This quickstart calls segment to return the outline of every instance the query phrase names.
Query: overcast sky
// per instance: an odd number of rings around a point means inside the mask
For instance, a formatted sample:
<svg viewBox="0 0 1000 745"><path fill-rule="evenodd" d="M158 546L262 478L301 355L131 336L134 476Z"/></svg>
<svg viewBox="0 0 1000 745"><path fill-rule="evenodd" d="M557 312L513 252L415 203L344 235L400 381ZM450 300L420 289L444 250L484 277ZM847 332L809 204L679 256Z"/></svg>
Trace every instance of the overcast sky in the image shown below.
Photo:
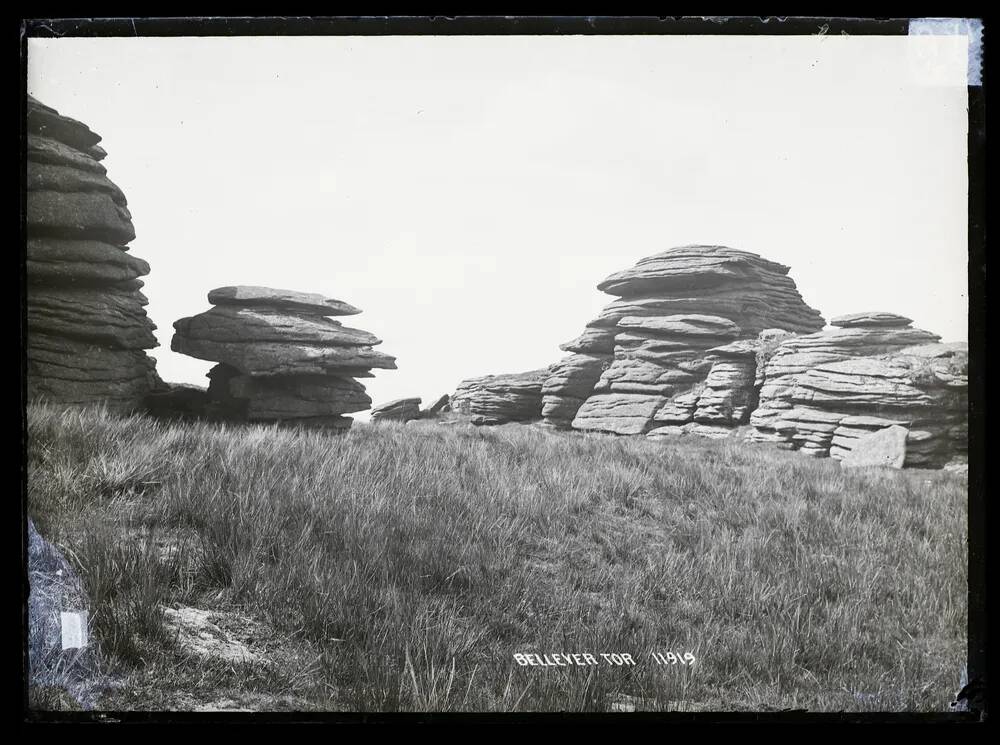
<svg viewBox="0 0 1000 745"><path fill-rule="evenodd" d="M138 236L130 249L152 265L144 290L161 346L152 351L164 380L204 385L210 364L169 351L174 320L209 309L206 293L219 285L251 284L316 292L352 303L365 312L342 320L378 335L400 368L363 381L375 403L406 396L437 397L467 377L540 368L564 356L557 345L576 336L610 298L594 288L603 277L669 247L692 243L728 245L788 264L804 299L827 318L863 310L897 311L950 342L967 340L967 93L961 80L927 71L964 67L964 39L881 37L536 36L532 37L313 37L29 39L29 93L102 135L109 177L126 193Z"/></svg>

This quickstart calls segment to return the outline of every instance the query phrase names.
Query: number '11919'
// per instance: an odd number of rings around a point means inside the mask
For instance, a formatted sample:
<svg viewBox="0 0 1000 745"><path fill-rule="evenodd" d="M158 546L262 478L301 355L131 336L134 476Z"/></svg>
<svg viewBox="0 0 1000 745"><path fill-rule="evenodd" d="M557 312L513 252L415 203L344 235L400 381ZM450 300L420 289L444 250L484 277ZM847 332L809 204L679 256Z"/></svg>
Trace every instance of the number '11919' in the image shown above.
<svg viewBox="0 0 1000 745"><path fill-rule="evenodd" d="M668 651L664 653L651 652L651 656L658 665L682 665L693 666L696 660L695 655L690 652L686 652L682 654Z"/></svg>

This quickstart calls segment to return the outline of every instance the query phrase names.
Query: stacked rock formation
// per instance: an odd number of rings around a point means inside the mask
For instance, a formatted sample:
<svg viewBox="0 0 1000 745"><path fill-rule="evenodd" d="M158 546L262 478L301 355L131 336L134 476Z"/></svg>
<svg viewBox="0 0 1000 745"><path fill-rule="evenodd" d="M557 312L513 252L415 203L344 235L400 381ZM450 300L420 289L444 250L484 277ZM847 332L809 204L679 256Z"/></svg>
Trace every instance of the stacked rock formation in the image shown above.
<svg viewBox="0 0 1000 745"><path fill-rule="evenodd" d="M422 399L418 397L400 399L388 402L372 408L370 418L373 423L381 421L398 421L403 422L420 418L421 414L420 407Z"/></svg>
<svg viewBox="0 0 1000 745"><path fill-rule="evenodd" d="M635 267L612 275L597 286L616 297L577 339L562 346L564 350L588 357L594 361L567 358L553 368L560 371L545 382L547 423L563 427L578 400L582 402L571 418L574 429L624 434L664 433L683 426L712 435L745 422L755 398L756 358L762 346L776 334L814 332L824 327L822 316L802 300L785 266L748 252L717 246L681 246L641 260ZM591 378L595 378L590 393L584 393ZM579 371L575 377L565 374L566 369Z"/></svg>
<svg viewBox="0 0 1000 745"><path fill-rule="evenodd" d="M136 237L124 194L106 175L106 169L100 162L107 154L97 143L102 139L81 122L71 119L29 97L27 111L27 344L27 385L29 398L76 404L106 402L111 408L125 410L139 408L148 392L159 384L154 361L143 351L158 346L152 330L156 329L144 311L147 300L140 290L143 284L139 278L149 273L148 263L127 253L126 244Z"/></svg>
<svg viewBox="0 0 1000 745"><path fill-rule="evenodd" d="M759 406L750 419L755 429L751 438L819 457L845 458L867 435L895 426L907 428L905 466L939 467L967 451L967 344L939 344L937 335L911 327L910 319L887 313L860 313L831 320L834 329L786 340L779 346L765 368Z"/></svg>
<svg viewBox="0 0 1000 745"><path fill-rule="evenodd" d="M477 425L492 425L510 422L526 422L540 419L542 407L542 386L549 374L549 369L545 368L517 374L491 375L463 380L451 397L451 410L458 414L471 417L471 423Z"/></svg>
<svg viewBox="0 0 1000 745"><path fill-rule="evenodd" d="M338 429L350 428L352 419L343 415L368 409L372 401L355 378L370 377L372 368L396 369L394 358L372 348L382 342L366 331L346 327L331 317L356 314L362 311L346 303L314 294L247 286L212 289L207 298L215 307L198 315L177 320L171 346L174 351L219 363L209 373L208 397L217 416L230 420L273 421Z"/></svg>

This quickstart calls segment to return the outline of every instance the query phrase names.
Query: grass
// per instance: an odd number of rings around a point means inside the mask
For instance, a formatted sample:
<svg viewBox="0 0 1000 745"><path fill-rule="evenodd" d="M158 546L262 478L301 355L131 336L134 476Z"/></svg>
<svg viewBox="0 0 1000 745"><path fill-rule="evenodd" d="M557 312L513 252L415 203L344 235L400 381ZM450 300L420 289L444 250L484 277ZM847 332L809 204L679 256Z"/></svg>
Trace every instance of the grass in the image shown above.
<svg viewBox="0 0 1000 745"><path fill-rule="evenodd" d="M269 427L160 422L144 417L119 418L100 409L72 410L32 405L28 413L28 510L40 532L76 562L90 598L93 631L118 682L100 704L109 709L184 709L225 698L256 709L495 711L605 711L626 699L642 710L945 710L958 687L966 646L966 483L945 472L854 469L740 441L679 438L662 441L550 432L518 425L490 428L357 426L344 435ZM162 605L189 605L252 619L252 628L236 629L259 652L257 662L237 667L186 656L161 629ZM635 666L521 667L513 654L631 653ZM656 665L651 652L696 655L694 666Z"/></svg>

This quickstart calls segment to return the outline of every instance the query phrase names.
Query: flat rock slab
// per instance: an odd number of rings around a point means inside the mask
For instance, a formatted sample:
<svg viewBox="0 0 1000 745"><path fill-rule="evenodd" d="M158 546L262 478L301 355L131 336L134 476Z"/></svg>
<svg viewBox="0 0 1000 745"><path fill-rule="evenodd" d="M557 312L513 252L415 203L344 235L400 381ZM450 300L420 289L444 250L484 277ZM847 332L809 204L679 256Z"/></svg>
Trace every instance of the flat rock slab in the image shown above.
<svg viewBox="0 0 1000 745"><path fill-rule="evenodd" d="M858 327L906 327L912 323L912 319L893 313L881 311L871 311L843 315L830 320L830 325L843 328Z"/></svg>
<svg viewBox="0 0 1000 745"><path fill-rule="evenodd" d="M418 419L420 415L420 405L422 401L418 396L390 401L371 408L371 421L388 420L405 421Z"/></svg>
<svg viewBox="0 0 1000 745"><path fill-rule="evenodd" d="M908 431L905 427L894 425L858 439L853 449L840 461L843 467L888 467L898 469L902 468L906 458L906 443Z"/></svg>
<svg viewBox="0 0 1000 745"><path fill-rule="evenodd" d="M248 308L271 308L299 313L316 314L327 316L352 315L360 313L361 310L345 302L325 297L319 294L255 286L228 286L211 290L208 295L208 301L214 305L229 305Z"/></svg>
<svg viewBox="0 0 1000 745"><path fill-rule="evenodd" d="M677 315L636 317L631 315L618 320L618 328L637 329L669 335L684 336L702 336L726 338L736 338L741 332L740 327L729 319L717 316L698 314L681 314Z"/></svg>

